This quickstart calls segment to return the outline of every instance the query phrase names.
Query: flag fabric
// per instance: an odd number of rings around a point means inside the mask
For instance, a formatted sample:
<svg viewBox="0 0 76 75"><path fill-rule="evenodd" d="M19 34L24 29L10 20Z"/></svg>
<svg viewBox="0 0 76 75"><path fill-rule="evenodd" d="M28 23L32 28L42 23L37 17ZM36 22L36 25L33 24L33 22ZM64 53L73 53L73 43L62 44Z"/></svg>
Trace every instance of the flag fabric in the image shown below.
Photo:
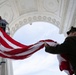
<svg viewBox="0 0 76 75"><path fill-rule="evenodd" d="M30 45L24 45L18 42L12 38L0 28L0 56L4 58L14 59L17 60L21 60L29 57L30 56L44 47L45 42L51 46L53 46L57 45L57 42L54 41L49 39L45 40L41 40L34 44ZM58 53L59 67L61 71L66 70L68 71L69 75L72 75L73 73L73 72L71 68L70 64L67 60L65 56L66 55L59 55Z"/></svg>

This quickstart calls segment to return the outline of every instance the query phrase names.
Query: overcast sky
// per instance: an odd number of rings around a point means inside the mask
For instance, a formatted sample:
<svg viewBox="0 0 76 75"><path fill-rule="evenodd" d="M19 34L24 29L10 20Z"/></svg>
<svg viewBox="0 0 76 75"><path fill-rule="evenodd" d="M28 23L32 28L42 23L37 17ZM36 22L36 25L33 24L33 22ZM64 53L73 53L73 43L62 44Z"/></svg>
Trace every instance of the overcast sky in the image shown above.
<svg viewBox="0 0 76 75"><path fill-rule="evenodd" d="M68 75L64 72L62 72L59 70L58 61L56 55L50 54L45 52L45 48L44 48L40 50L35 53L30 57L26 59L22 60L13 60L13 67L14 75ZM29 25L29 24L24 26L17 30L18 31L14 34L13 38L19 42L26 45L30 45L35 43L39 41L40 40L47 39L51 39L58 42L58 43L62 43L63 42L65 38L63 34L59 34L59 29L55 26L49 23L39 22L35 22L33 23L31 24L33 25Z"/></svg>

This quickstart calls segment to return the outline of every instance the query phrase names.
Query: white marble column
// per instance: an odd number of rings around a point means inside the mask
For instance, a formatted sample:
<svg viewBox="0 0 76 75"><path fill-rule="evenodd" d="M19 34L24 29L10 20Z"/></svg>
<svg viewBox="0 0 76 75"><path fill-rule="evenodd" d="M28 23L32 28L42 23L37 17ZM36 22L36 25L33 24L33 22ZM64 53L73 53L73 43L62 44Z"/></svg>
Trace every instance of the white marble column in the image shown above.
<svg viewBox="0 0 76 75"><path fill-rule="evenodd" d="M2 59L1 62L3 61L3 62L0 66L0 75L13 75L13 70L12 65L12 61L8 59L2 58L0 59ZM5 60L5 64L4 62Z"/></svg>

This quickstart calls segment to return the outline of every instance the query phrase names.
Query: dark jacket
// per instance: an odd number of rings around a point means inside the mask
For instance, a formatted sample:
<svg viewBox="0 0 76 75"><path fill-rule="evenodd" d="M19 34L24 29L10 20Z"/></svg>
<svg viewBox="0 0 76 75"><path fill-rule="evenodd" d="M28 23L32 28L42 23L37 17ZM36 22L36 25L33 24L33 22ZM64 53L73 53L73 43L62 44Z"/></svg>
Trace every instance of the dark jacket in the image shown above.
<svg viewBox="0 0 76 75"><path fill-rule="evenodd" d="M73 67L73 69L75 69L76 71L76 36L71 36L73 37L67 37L63 43L54 47L48 45L45 47L45 51L49 53L56 54L65 54L67 57L69 61Z"/></svg>

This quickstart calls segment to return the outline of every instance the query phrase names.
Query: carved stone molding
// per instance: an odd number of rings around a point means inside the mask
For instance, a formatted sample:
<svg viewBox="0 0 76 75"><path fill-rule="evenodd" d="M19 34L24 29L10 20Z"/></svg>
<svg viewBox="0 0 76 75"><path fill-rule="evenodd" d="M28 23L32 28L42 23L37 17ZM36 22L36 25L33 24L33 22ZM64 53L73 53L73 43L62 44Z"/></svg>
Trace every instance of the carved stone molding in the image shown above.
<svg viewBox="0 0 76 75"><path fill-rule="evenodd" d="M43 6L45 9L46 10L52 12L56 12L58 9L59 5L58 0L43 0Z"/></svg>
<svg viewBox="0 0 76 75"><path fill-rule="evenodd" d="M58 27L60 27L60 23L57 19L47 16L33 16L29 17L16 20L18 21L16 22L12 22L14 23L10 24L10 35L13 36L16 31L21 27L24 25L29 24L27 23L32 24L32 22L41 22L39 21L44 22L46 22L51 23L57 26Z"/></svg>
<svg viewBox="0 0 76 75"><path fill-rule="evenodd" d="M19 11L19 13L20 15L25 13L37 11L37 0L15 0L17 5L17 7Z"/></svg>
<svg viewBox="0 0 76 75"><path fill-rule="evenodd" d="M0 6L0 12L1 10L0 15L1 16L3 17L1 18L8 20L6 21L11 22L13 17L13 12L11 7L9 3L7 2L4 3L4 4Z"/></svg>
<svg viewBox="0 0 76 75"><path fill-rule="evenodd" d="M6 0L0 0L0 4L4 3Z"/></svg>

